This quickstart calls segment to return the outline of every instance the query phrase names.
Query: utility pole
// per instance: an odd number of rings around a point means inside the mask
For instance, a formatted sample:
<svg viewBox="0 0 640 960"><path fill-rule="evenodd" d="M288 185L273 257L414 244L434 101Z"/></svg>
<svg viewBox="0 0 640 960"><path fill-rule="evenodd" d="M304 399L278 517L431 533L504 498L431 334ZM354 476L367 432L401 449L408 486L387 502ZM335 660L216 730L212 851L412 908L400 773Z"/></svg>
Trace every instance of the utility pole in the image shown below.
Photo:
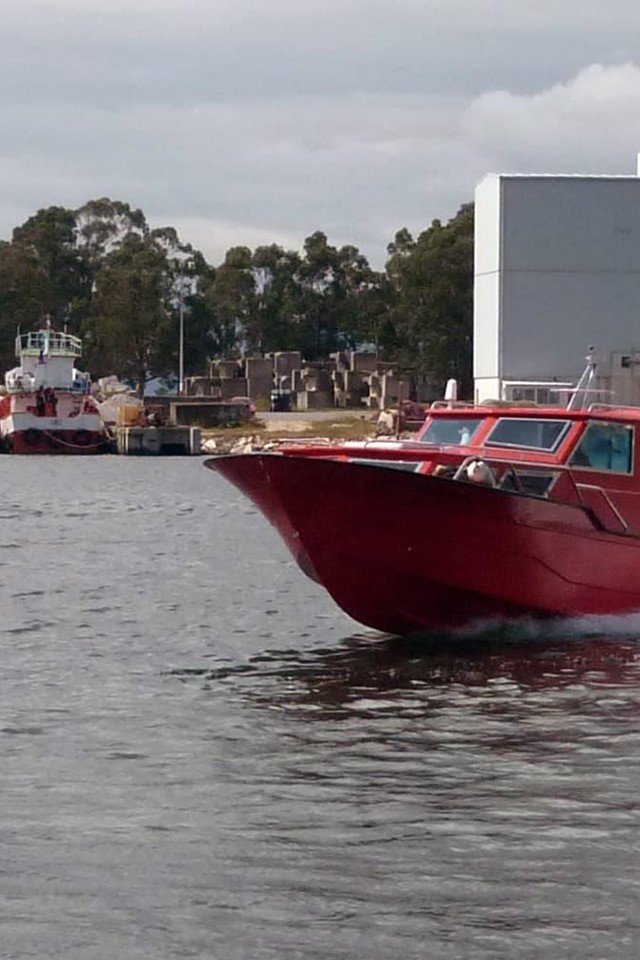
<svg viewBox="0 0 640 960"><path fill-rule="evenodd" d="M177 268L178 286L179 325L178 392L179 397L185 394L184 358L185 336L185 289L188 294L193 294L194 284L194 262L191 260L186 260L176 264Z"/></svg>
<svg viewBox="0 0 640 960"><path fill-rule="evenodd" d="M183 279L181 278L179 301L179 376L178 395L183 397L184 389L184 320Z"/></svg>

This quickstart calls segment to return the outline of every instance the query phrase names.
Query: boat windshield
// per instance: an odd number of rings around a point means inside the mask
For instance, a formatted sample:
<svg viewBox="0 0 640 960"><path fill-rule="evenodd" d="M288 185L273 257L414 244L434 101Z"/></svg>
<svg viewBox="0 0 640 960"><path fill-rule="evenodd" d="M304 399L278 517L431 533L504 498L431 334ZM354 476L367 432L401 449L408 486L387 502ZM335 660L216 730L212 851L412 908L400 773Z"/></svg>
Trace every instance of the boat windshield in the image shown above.
<svg viewBox="0 0 640 960"><path fill-rule="evenodd" d="M590 423L587 428L571 457L569 461L570 465L579 468L589 468L604 471L609 471L628 474L632 472L633 450L633 428L625 425L603 423Z"/></svg>
<svg viewBox="0 0 640 960"><path fill-rule="evenodd" d="M484 418L456 417L432 418L418 439L424 443L444 445L465 445L470 442Z"/></svg>
<svg viewBox="0 0 640 960"><path fill-rule="evenodd" d="M549 452L555 451L570 427L570 421L566 420L505 417L498 420L485 442L487 445L531 449Z"/></svg>

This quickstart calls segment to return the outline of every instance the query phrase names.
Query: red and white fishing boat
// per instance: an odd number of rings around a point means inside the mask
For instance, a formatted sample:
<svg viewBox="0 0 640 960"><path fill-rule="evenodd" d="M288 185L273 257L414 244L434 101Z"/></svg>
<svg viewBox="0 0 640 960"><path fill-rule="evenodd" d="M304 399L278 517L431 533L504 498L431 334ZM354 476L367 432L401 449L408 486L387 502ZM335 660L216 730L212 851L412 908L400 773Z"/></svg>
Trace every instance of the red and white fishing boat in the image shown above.
<svg viewBox="0 0 640 960"><path fill-rule="evenodd" d="M215 458L205 462L247 494L278 530L302 569L326 588L338 604L357 621L383 631L400 634L427 628L450 628L485 619L618 614L640 611L640 408L588 403L595 377L595 365L591 360L567 407L440 404L431 409L416 440L316 446L291 445L275 453L257 453Z"/></svg>
<svg viewBox="0 0 640 960"><path fill-rule="evenodd" d="M75 361L81 356L82 344L78 337L54 331L48 322L44 329L16 336L16 353L21 364L5 374L5 395L0 398L0 438L7 452L20 454L85 454L105 452L109 447L109 437L99 409L90 392L90 377L75 367Z"/></svg>

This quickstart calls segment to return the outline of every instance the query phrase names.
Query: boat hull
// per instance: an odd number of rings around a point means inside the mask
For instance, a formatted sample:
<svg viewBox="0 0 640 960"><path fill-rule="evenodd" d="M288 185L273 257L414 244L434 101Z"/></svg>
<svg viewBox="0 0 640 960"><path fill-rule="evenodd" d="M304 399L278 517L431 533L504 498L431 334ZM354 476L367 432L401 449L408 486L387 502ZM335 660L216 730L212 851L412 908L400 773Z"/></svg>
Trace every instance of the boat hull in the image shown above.
<svg viewBox="0 0 640 960"><path fill-rule="evenodd" d="M33 393L18 393L0 398L0 436L6 452L24 455L45 454L84 455L107 452L110 448L110 441L101 415L93 398L64 391L50 391L55 399L55 409L38 413Z"/></svg>
<svg viewBox="0 0 640 960"><path fill-rule="evenodd" d="M110 447L109 440L105 433L100 431L69 429L58 429L44 430L29 429L16 431L6 434L4 440L7 452L20 455L41 455L45 454L66 455L82 455L101 454L107 452Z"/></svg>
<svg viewBox="0 0 640 960"><path fill-rule="evenodd" d="M616 614L640 610L640 539L604 531L589 508L377 466L301 457L255 454L209 460L206 465L227 478L249 496L279 531L300 566L326 588L338 604L357 621L383 631L401 634L424 628L452 628L484 619Z"/></svg>

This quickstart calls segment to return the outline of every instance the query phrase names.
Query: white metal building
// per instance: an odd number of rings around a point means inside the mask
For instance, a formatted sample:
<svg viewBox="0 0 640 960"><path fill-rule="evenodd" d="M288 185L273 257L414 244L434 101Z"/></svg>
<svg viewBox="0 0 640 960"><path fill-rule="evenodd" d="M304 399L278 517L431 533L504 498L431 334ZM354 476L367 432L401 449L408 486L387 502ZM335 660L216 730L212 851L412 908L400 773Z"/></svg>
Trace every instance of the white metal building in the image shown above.
<svg viewBox="0 0 640 960"><path fill-rule="evenodd" d="M475 198L474 367L476 401L492 398L549 400L546 386L524 386L521 381L574 383L584 368L587 349L593 345L600 371L621 402L640 402L640 178L628 176L489 175L477 186Z"/></svg>

